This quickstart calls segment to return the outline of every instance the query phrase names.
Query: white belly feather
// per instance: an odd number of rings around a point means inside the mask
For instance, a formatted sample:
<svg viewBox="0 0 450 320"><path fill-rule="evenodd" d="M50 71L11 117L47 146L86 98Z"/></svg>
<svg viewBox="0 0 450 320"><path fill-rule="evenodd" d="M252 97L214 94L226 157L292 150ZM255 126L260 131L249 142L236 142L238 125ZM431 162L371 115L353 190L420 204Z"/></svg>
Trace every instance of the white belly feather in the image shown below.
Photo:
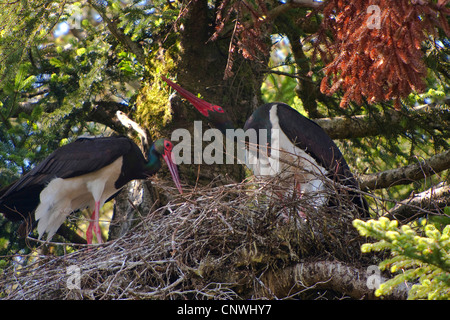
<svg viewBox="0 0 450 320"><path fill-rule="evenodd" d="M100 208L108 198L118 191L114 185L120 175L122 164L122 156L109 165L97 171L84 175L67 179L57 178L53 179L40 194L40 203L35 212L35 218L38 223L37 228L40 240L44 233L48 233L47 240L50 240L65 220L68 215L75 211L84 209L88 207L93 208L96 201L100 201Z"/></svg>

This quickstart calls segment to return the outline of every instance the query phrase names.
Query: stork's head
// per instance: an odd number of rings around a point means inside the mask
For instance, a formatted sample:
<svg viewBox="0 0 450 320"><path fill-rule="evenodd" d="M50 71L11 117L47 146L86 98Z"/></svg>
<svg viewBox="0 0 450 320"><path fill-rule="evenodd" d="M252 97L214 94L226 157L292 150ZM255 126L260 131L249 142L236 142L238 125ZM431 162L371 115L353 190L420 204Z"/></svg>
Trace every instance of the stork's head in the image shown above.
<svg viewBox="0 0 450 320"><path fill-rule="evenodd" d="M177 167L174 162L175 160L173 152L172 153L173 146L172 142L166 139L162 138L155 141L152 146L150 150L150 158L156 153L157 156L162 156L166 163L172 176L174 182L176 186L180 193L183 193L182 190L179 176ZM153 160L149 159L149 163Z"/></svg>
<svg viewBox="0 0 450 320"><path fill-rule="evenodd" d="M202 114L210 120L215 127L225 134L225 130L234 128L232 123L228 117L224 109L220 106L212 104L201 99L196 96L190 92L163 76L162 78L165 82L179 93L183 97L187 100Z"/></svg>

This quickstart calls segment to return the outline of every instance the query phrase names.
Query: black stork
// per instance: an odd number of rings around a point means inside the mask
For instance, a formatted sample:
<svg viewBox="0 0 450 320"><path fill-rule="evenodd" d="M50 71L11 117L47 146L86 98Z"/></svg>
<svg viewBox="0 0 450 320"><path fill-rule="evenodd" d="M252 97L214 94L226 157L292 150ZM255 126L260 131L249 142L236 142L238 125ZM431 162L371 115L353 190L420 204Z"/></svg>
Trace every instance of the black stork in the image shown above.
<svg viewBox="0 0 450 320"><path fill-rule="evenodd" d="M247 120L244 126L244 131L254 129L257 135L266 134L263 140L258 136L258 141L267 141L267 156L247 146L247 165L253 172L255 176L273 176L281 173L281 181L291 181L288 177L293 177L296 189L300 194L313 193L319 195L314 201L316 205L324 205L328 198L324 192L325 187L323 176L345 187L339 190L345 190L351 197L351 201L355 204L362 215L367 215L368 211L367 202L358 190L359 186L341 152L334 142L317 123L305 117L289 106L283 103L268 103L258 107ZM225 134L228 129L235 129L223 107L206 102L165 77L161 77L164 81L186 99L218 129ZM275 158L274 145L279 150Z"/></svg>
<svg viewBox="0 0 450 320"><path fill-rule="evenodd" d="M10 221L24 220L31 225L37 224L39 239L46 233L48 241L53 237L65 220L67 216L73 212L87 208L94 209L86 234L87 244L92 244L94 230L98 243L102 242L99 220L99 211L103 204L116 196L122 187L132 180L139 179L144 179L155 174L162 166L160 156L165 160L178 190L182 193L180 181L177 168L173 161L172 144L169 140L161 139L154 142L149 151L148 159L146 160L140 149L131 139L121 136L109 137L84 137L59 148L39 164L4 191L0 198L0 210ZM26 233L32 230L29 226Z"/></svg>

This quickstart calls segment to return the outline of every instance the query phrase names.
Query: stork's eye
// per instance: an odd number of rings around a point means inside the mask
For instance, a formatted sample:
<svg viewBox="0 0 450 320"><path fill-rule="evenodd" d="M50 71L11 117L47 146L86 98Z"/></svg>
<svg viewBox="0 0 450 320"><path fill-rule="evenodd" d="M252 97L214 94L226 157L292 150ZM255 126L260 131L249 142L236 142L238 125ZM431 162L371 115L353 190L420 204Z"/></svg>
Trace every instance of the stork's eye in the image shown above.
<svg viewBox="0 0 450 320"><path fill-rule="evenodd" d="M165 144L165 150L166 148L169 152L172 148L172 144L168 141L166 141Z"/></svg>
<svg viewBox="0 0 450 320"><path fill-rule="evenodd" d="M224 111L222 107L215 105L217 106L213 106L213 107L215 111L220 113L224 113Z"/></svg>

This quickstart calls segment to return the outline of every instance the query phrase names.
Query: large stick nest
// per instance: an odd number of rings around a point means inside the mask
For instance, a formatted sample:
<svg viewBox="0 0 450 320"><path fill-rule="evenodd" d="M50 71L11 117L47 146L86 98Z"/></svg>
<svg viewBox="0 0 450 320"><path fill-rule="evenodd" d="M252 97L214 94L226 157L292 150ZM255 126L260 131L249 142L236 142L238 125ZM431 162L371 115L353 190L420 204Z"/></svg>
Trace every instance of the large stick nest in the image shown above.
<svg viewBox="0 0 450 320"><path fill-rule="evenodd" d="M31 263L23 266L19 263L12 263L3 273L0 279L1 296L8 299L212 299L282 298L295 295L294 291L280 296L262 280L264 274L278 272L300 262L320 260L340 261L356 265L365 264L360 252L360 245L366 240L359 237L351 223L358 213L345 196L340 196L337 206L330 208L318 208L310 205L311 201L306 195L291 201L281 202L278 197L270 195L274 185L280 186L276 180L261 182L247 182L216 187L202 187L171 200L165 205L145 215L133 230L121 238L89 249L84 247L72 253L56 257L34 253ZM73 279L70 266L77 266L80 276L79 288L69 285Z"/></svg>

